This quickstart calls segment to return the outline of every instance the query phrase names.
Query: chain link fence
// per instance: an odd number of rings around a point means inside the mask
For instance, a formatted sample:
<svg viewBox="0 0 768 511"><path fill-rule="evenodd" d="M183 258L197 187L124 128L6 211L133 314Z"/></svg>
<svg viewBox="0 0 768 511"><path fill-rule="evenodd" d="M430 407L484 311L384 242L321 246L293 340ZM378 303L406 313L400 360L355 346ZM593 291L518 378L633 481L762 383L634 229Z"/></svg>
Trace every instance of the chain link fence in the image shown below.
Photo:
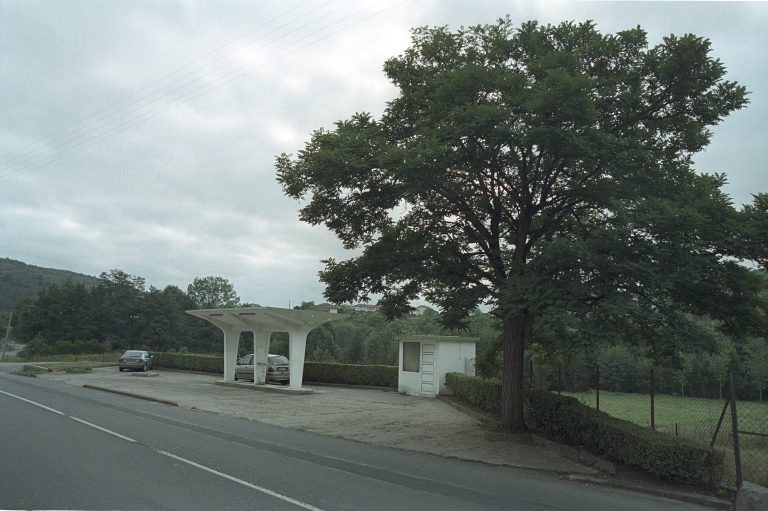
<svg viewBox="0 0 768 511"><path fill-rule="evenodd" d="M737 486L742 480L748 481L768 487L768 403L760 401L749 401L739 399L743 395L750 395L753 390L761 390L757 386L734 376L731 385L732 404L730 402L731 422L730 435L726 435L726 443L728 438L732 440L731 445L734 456ZM715 442L716 447L720 444L719 435Z"/></svg>
<svg viewBox="0 0 768 511"><path fill-rule="evenodd" d="M574 397L584 404L613 416L665 434L687 439L706 446L712 446L725 454L726 461L722 484L735 489L742 479L768 487L768 402L759 401L759 388L737 376L733 384L736 414L730 405L731 385L727 379L716 389L713 397L692 397L686 394L684 385L678 386L680 393L670 393L670 374L663 374L661 383L658 368L632 374L632 382L624 382L626 374L618 375L598 366L578 370L559 364L537 364L530 360L526 369L529 386ZM734 423L739 434L734 439ZM659 386L666 391L659 393Z"/></svg>

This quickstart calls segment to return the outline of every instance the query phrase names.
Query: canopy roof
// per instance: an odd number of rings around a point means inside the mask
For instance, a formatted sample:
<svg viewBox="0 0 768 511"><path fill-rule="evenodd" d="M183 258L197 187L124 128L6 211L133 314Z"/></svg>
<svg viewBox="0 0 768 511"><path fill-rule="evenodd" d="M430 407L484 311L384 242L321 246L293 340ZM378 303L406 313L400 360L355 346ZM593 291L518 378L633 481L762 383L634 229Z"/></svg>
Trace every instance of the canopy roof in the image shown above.
<svg viewBox="0 0 768 511"><path fill-rule="evenodd" d="M349 315L312 310L303 310L269 307L254 306L249 307L193 310L185 311L189 314L206 320L226 331L250 331L255 328L267 331L290 331L298 328L307 327L313 328L327 322L344 319Z"/></svg>

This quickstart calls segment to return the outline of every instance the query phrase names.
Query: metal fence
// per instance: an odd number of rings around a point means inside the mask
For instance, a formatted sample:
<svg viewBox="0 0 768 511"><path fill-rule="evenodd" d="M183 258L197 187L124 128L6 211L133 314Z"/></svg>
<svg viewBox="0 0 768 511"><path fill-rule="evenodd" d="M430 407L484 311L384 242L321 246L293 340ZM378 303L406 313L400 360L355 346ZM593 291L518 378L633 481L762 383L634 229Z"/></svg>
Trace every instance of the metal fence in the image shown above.
<svg viewBox="0 0 768 511"><path fill-rule="evenodd" d="M561 365L538 365L530 361L526 369L528 382L531 388L540 388L576 398L585 405L595 408L612 416L670 435L688 439L704 446L712 446L725 454L726 463L722 484L736 489L742 479L768 487L768 402L742 398L747 395L751 398L758 394L753 384L734 375L732 382L724 381L721 398L693 397L656 392L654 369L648 371L644 381L638 384L647 392L618 392L601 389L601 379L608 379L605 370L596 365L589 377L589 390L575 391Z"/></svg>
<svg viewBox="0 0 768 511"><path fill-rule="evenodd" d="M755 386L751 383L742 381L731 375L729 402L724 406L724 410L730 407L731 417L731 427L730 436L734 462L736 487L744 480L748 481L768 487L768 403L739 400L739 393ZM713 442L717 448L719 435L715 434Z"/></svg>

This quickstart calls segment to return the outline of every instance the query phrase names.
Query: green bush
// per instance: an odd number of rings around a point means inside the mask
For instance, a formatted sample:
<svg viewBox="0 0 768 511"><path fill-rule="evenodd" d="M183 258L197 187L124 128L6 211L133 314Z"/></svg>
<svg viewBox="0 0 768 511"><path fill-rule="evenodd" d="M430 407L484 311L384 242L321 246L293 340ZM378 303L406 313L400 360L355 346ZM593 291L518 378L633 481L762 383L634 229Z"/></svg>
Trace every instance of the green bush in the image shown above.
<svg viewBox="0 0 768 511"><path fill-rule="evenodd" d="M492 379L470 376L459 373L446 373L446 386L450 388L456 396L495 416L499 416L501 409L501 382L496 379Z"/></svg>
<svg viewBox="0 0 768 511"><path fill-rule="evenodd" d="M25 356L32 358L37 357L45 357L70 354L74 355L95 354L100 354L104 352L104 346L95 339L87 341L80 340L74 342L65 340L61 340L51 344L43 336L37 336L28 343L25 349Z"/></svg>
<svg viewBox="0 0 768 511"><path fill-rule="evenodd" d="M303 376L303 382L332 383L354 385L387 387L398 388L398 366L344 364L317 362L305 362Z"/></svg>
<svg viewBox="0 0 768 511"><path fill-rule="evenodd" d="M524 401L526 421L529 427L561 442L584 448L589 451L621 463L637 466L667 481L676 479L692 483L713 485L721 481L724 465L724 453L694 443L688 440L672 437L608 415L584 405L574 398L561 396L542 390L526 391ZM456 395L486 411L498 415L500 411L501 397L501 382L454 373L446 374L446 384Z"/></svg>
<svg viewBox="0 0 768 511"><path fill-rule="evenodd" d="M171 369L175 369L204 372L223 374L224 370L224 362L222 357L201 355L195 355L161 352L149 352L154 358L154 367Z"/></svg>

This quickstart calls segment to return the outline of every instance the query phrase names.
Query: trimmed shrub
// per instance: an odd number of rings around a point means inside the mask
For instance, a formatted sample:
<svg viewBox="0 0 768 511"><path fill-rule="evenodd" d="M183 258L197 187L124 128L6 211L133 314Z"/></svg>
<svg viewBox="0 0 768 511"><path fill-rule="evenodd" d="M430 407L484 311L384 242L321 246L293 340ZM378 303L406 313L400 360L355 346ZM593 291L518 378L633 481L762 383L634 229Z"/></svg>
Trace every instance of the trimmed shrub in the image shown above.
<svg viewBox="0 0 768 511"><path fill-rule="evenodd" d="M354 385L387 387L398 388L398 366L344 364L317 362L305 362L303 376L303 382L332 383Z"/></svg>
<svg viewBox="0 0 768 511"><path fill-rule="evenodd" d="M500 380L469 376L459 373L446 373L446 386L450 388L456 396L495 416L499 416L501 411L501 384Z"/></svg>
<svg viewBox="0 0 768 511"><path fill-rule="evenodd" d="M698 484L717 484L722 477L724 462L724 453L697 444L689 440L674 437L645 428L631 422L615 418L584 405L574 398L561 396L544 391L527 392L525 401L528 422L536 429L547 435L587 449L622 463L637 466L667 481L677 479Z"/></svg>
<svg viewBox="0 0 768 511"><path fill-rule="evenodd" d="M582 447L594 453L622 463L637 466L667 481L675 479L698 484L717 484L722 477L724 462L724 453L696 444L691 441L666 435L608 415L584 405L574 398L561 396L542 390L526 391L524 401L526 421L531 428L564 443ZM501 400L501 382L454 373L446 374L446 383L457 396L495 415L499 415Z"/></svg>
<svg viewBox="0 0 768 511"><path fill-rule="evenodd" d="M175 369L204 372L223 374L224 370L224 362L222 357L201 355L194 355L173 353L161 352L149 352L154 358L154 366L160 368Z"/></svg>

